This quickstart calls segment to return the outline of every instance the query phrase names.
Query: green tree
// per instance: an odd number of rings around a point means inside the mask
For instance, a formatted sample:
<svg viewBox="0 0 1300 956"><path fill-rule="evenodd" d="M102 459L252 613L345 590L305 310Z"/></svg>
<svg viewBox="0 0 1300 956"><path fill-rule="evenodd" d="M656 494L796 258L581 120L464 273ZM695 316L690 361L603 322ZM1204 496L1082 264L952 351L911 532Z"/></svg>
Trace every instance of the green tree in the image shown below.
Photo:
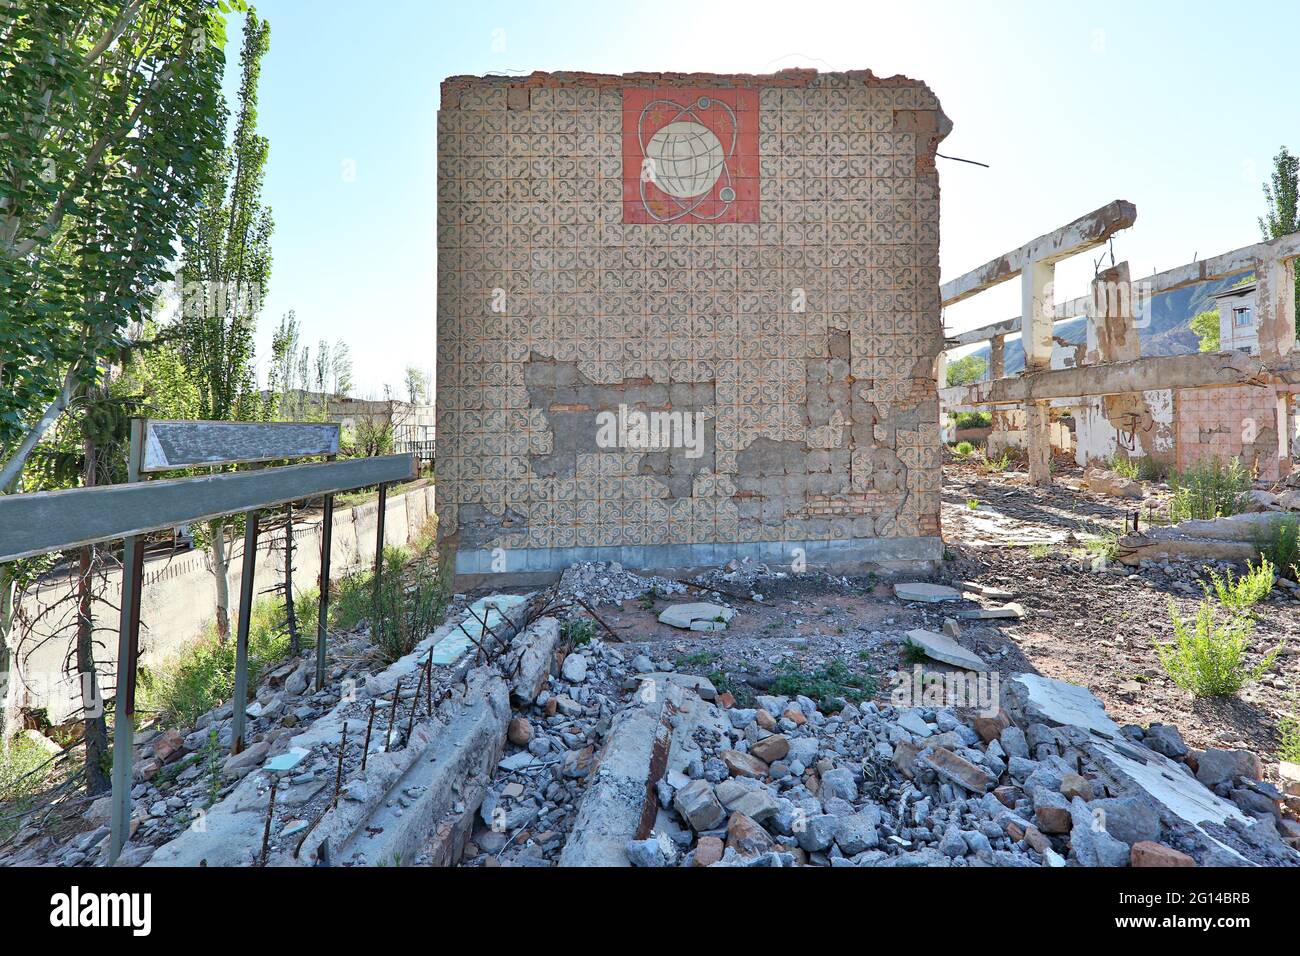
<svg viewBox="0 0 1300 956"><path fill-rule="evenodd" d="M1190 328L1198 336L1200 352L1217 352L1221 349L1220 328L1220 313L1216 310L1208 310L1198 314L1191 320Z"/></svg>
<svg viewBox="0 0 1300 956"><path fill-rule="evenodd" d="M429 401L431 377L428 373L413 365L408 365L405 371L404 381L409 403L414 404L420 404Z"/></svg>
<svg viewBox="0 0 1300 956"><path fill-rule="evenodd" d="M1265 241L1300 232L1300 158L1292 155L1284 145L1274 159L1274 169L1270 182L1266 182L1263 186L1267 207L1266 215L1258 219ZM1300 337L1300 284L1296 285L1296 334Z"/></svg>
<svg viewBox="0 0 1300 956"><path fill-rule="evenodd" d="M341 339L335 342L332 361L332 374L333 378L331 391L335 395L342 397L348 397L353 387L353 369L349 346Z"/></svg>
<svg viewBox="0 0 1300 956"><path fill-rule="evenodd" d="M204 190L202 202L187 231L179 275L179 313L167 333L175 339L186 377L195 384L198 394L198 417L205 420L260 421L270 419L274 405L258 391L253 360L256 325L267 289L271 264L270 239L273 227L271 212L260 202L269 144L257 131L257 91L261 61L269 46L269 25L250 11L244 26L237 114L229 146L218 163L218 177ZM209 551L216 590L216 631L222 641L229 636L229 585L226 532L239 526L238 519L223 518L211 521L199 535Z"/></svg>
<svg viewBox="0 0 1300 956"><path fill-rule="evenodd" d="M947 363L947 386L955 386L972 384L981 380L986 374L988 367L987 361L977 355L971 354Z"/></svg>
<svg viewBox="0 0 1300 956"><path fill-rule="evenodd" d="M106 366L102 359L124 346L128 325L145 317L154 286L169 276L179 229L213 174L212 161L220 149L222 119L220 85L224 65L225 19L217 0L42 0L0 4L0 494L33 488L23 477L27 462L75 398L96 387ZM25 572L11 565L0 568L0 725L8 711L9 643L16 576Z"/></svg>

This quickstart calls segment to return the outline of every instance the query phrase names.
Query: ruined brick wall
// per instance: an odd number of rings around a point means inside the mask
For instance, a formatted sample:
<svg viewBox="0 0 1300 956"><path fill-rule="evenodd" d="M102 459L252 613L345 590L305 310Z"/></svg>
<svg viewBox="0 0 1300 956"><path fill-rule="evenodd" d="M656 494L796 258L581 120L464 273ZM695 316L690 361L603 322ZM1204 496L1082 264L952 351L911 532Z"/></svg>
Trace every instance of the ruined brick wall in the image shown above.
<svg viewBox="0 0 1300 956"><path fill-rule="evenodd" d="M1175 391L1175 411L1176 457L1178 470L1185 470L1196 464L1217 459L1223 462L1235 457L1263 480L1276 481L1279 477L1277 406L1276 395L1271 389L1251 386L1213 387Z"/></svg>
<svg viewBox="0 0 1300 956"><path fill-rule="evenodd" d="M791 71L772 76L536 74L528 78L456 77L444 82L439 115L437 465L440 535L457 550L458 573L555 569L578 559L618 560L640 568L707 564L745 555L787 563L801 547L811 563L915 562L939 559L940 448L934 360L942 344L938 282L939 196L933 153L949 125L925 85L902 78ZM675 413L704 424L692 441L647 442L628 422L637 413Z"/></svg>

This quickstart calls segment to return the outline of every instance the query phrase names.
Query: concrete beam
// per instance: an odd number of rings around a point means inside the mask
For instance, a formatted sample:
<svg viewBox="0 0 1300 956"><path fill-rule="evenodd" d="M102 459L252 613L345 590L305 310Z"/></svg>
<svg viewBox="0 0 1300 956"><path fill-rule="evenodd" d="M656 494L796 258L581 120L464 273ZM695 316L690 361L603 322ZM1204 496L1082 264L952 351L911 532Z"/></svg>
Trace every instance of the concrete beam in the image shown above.
<svg viewBox="0 0 1300 956"><path fill-rule="evenodd" d="M945 342L945 347L949 349L979 343L1007 335L1018 334L1021 328L1021 319L1017 317L959 333L946 335Z"/></svg>
<svg viewBox="0 0 1300 956"><path fill-rule="evenodd" d="M942 408L1020 404L1046 400L1110 395L1158 389L1256 384L1265 385L1274 380L1270 371L1258 358L1238 352L1150 357L1122 363L1040 371L1014 377L943 389L940 394Z"/></svg>
<svg viewBox="0 0 1300 956"><path fill-rule="evenodd" d="M382 483L416 478L416 459L408 454L297 465L253 471L17 495L0 496L0 562L156 531L227 515Z"/></svg>
<svg viewBox="0 0 1300 956"><path fill-rule="evenodd" d="M1134 225L1138 211L1133 204L1122 200L1117 200L1070 223L941 286L942 305L946 306L956 303L1018 276L1028 263L1039 262L1051 264L1101 245L1117 232Z"/></svg>
<svg viewBox="0 0 1300 956"><path fill-rule="evenodd" d="M1300 255L1300 232L1235 250L1204 260L1200 260L1148 277L1135 280L1144 295L1158 295L1201 283L1227 278L1244 272L1258 271L1261 263L1293 260ZM1074 299L1057 303L1055 311L1056 321L1062 321L1091 314L1092 296L1086 295Z"/></svg>

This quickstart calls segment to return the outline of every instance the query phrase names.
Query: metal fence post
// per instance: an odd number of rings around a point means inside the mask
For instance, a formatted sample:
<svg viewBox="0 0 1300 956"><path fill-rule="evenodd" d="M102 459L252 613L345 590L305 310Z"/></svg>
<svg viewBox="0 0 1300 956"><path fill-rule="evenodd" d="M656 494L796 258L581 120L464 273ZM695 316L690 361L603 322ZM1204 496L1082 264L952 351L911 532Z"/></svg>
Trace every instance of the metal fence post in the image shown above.
<svg viewBox="0 0 1300 956"><path fill-rule="evenodd" d="M116 678L113 761L111 782L110 817L111 827L108 866L114 865L130 835L135 699L135 683L138 655L144 548L144 541L135 535L124 539L118 658ZM132 420L128 460L128 481L138 481L143 438L142 421Z"/></svg>
<svg viewBox="0 0 1300 956"><path fill-rule="evenodd" d="M243 736L245 731L248 682L248 643L255 583L256 553L258 530L258 511L246 512L246 520L238 623L233 698L233 715L231 753L236 754L242 751L244 746Z"/></svg>
<svg viewBox="0 0 1300 956"><path fill-rule="evenodd" d="M114 730L111 809L111 838L108 866L115 863L130 835L136 673L138 658L140 615L143 569L144 541L134 536L124 540L123 576Z"/></svg>
<svg viewBox="0 0 1300 956"><path fill-rule="evenodd" d="M387 487L386 483L380 483L378 487L378 504L376 542L376 550L373 581L373 602L377 611L383 565ZM374 625L372 621L372 629Z"/></svg>
<svg viewBox="0 0 1300 956"><path fill-rule="evenodd" d="M326 677L326 649L329 602L330 568L334 506L334 495L327 495L324 500L322 522L317 636L316 659L316 690L323 689Z"/></svg>

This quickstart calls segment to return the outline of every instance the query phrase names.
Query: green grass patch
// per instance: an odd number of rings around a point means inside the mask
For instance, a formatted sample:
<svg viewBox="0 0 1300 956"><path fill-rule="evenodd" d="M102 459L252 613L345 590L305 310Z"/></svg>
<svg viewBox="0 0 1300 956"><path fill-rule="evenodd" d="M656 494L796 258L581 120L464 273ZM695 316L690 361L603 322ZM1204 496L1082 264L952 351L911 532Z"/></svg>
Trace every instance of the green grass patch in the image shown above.
<svg viewBox="0 0 1300 956"><path fill-rule="evenodd" d="M710 666L721 659L722 654L712 651L700 651L687 655L679 656L676 662L678 667L697 667L701 668Z"/></svg>
<svg viewBox="0 0 1300 956"><path fill-rule="evenodd" d="M1003 473L1010 469L1013 462L1012 458L1009 452L1004 451L998 458L990 458L986 453L981 459L979 464L982 471L989 473Z"/></svg>
<svg viewBox="0 0 1300 956"><path fill-rule="evenodd" d="M163 728L190 727L203 714L233 696L236 643L234 633L224 643L218 639L214 625L209 625L202 637L157 667L141 666L139 673L140 706L142 710L154 712ZM284 629L285 615L283 604L275 598L254 602L250 624L248 647L250 692L255 688L262 674L289 657L290 639ZM315 647L316 593L313 589L299 596L295 603L304 650Z"/></svg>
<svg viewBox="0 0 1300 956"><path fill-rule="evenodd" d="M1248 562L1246 574L1236 577L1230 569L1222 575L1212 568L1208 573L1210 585L1203 585L1207 598L1213 595L1228 610L1239 615L1249 615L1252 607L1271 593L1274 583L1274 568L1267 558L1263 558L1258 566Z"/></svg>
<svg viewBox="0 0 1300 956"><path fill-rule="evenodd" d="M797 662L789 661L783 662L778 669L778 675L771 685L770 693L779 696L792 697L801 695L817 701L822 710L829 713L838 710L837 699L858 703L875 695L876 683L873 675L853 673L842 661L833 660L811 671L803 671Z"/></svg>
<svg viewBox="0 0 1300 956"><path fill-rule="evenodd" d="M595 625L592 619L580 616L572 618L565 622L562 628L562 637L573 647L583 646L590 643L595 638Z"/></svg>
<svg viewBox="0 0 1300 956"><path fill-rule="evenodd" d="M6 819L31 808L33 801L53 783L59 772L52 763L42 767L51 756L24 737L17 736L10 739L8 749L0 748L0 843L13 836L23 824L23 820Z"/></svg>
<svg viewBox="0 0 1300 956"><path fill-rule="evenodd" d="M902 656L904 663L909 665L924 664L928 659L928 655L924 648L910 640L904 642L902 649Z"/></svg>

